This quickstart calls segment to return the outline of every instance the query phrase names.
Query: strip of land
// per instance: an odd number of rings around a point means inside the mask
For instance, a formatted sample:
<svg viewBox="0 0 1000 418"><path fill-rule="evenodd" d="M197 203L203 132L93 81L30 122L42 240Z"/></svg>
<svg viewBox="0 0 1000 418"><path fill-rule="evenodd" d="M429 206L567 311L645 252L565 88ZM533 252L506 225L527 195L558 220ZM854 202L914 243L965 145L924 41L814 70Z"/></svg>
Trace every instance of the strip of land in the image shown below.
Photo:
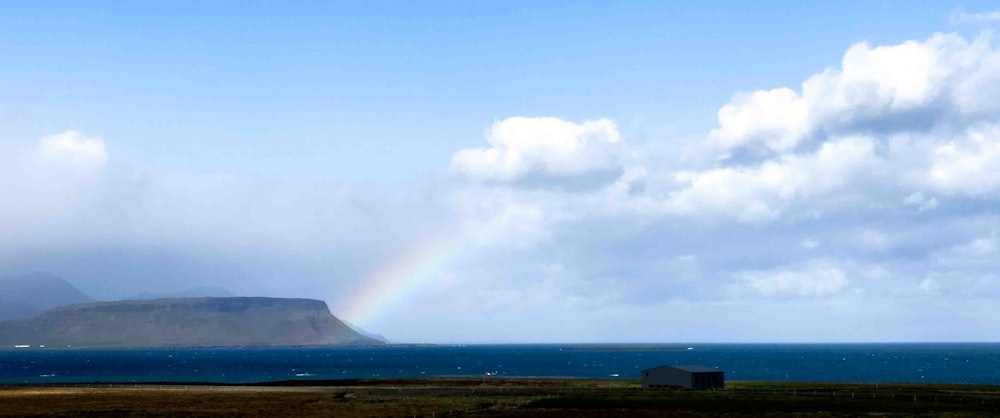
<svg viewBox="0 0 1000 418"><path fill-rule="evenodd" d="M595 351L599 352L618 351L683 351L693 349L693 347L655 344L607 344L603 345L578 345L561 347L560 350L565 351Z"/></svg>
<svg viewBox="0 0 1000 418"><path fill-rule="evenodd" d="M770 382L727 382L727 389L714 391L655 390L641 388L636 380L604 380L517 378L441 378L435 379L305 381L275 382L247 385L138 384L0 385L0 417L85 416L163 417L174 416L232 417L236 416L357 417L526 416L533 417L679 416L684 417L717 416L847 416L868 415L891 416L1000 416L1000 387L969 385L800 383Z"/></svg>

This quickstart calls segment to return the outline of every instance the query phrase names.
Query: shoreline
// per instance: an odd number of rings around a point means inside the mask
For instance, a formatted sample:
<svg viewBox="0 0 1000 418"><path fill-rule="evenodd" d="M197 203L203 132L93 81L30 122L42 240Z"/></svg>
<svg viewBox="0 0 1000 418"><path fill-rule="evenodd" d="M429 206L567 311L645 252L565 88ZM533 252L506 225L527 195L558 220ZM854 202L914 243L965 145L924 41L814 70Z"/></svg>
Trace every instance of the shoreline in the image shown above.
<svg viewBox="0 0 1000 418"><path fill-rule="evenodd" d="M585 377L563 376L490 376L486 377L474 375L454 375L448 376L408 377L324 379L291 379L267 381L239 382L207 381L145 381L29 382L0 383L0 390L11 388L50 387L70 388L147 386L232 387L373 387L388 385L410 386L477 384L521 384L525 383L555 385L573 382L584 383L593 383L604 382L610 385L619 386L632 384L639 385L639 377ZM830 381L760 380L727 380L725 385L755 386L783 386L787 387L806 386L853 387L861 386L902 387L949 387L962 388L979 387L1000 389L1000 384L931 382L860 381L856 382Z"/></svg>

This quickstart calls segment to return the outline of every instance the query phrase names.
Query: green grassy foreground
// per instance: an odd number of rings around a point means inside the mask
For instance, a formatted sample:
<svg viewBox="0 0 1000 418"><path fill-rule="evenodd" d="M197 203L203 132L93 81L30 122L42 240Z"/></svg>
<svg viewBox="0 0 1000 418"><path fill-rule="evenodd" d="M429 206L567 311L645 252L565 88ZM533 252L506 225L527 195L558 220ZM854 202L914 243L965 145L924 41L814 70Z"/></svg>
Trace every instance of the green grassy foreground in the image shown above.
<svg viewBox="0 0 1000 418"><path fill-rule="evenodd" d="M805 383L730 381L724 391L643 390L637 380L598 380L523 378L487 379L485 386L481 379L441 378L437 379L307 381L277 382L252 385L136 385L0 386L0 416L204 416L208 417L267 416L409 417L474 416L602 417L607 416L853 416L866 415L889 416L948 416L953 417L1000 416L1000 386L905 384L877 384Z"/></svg>

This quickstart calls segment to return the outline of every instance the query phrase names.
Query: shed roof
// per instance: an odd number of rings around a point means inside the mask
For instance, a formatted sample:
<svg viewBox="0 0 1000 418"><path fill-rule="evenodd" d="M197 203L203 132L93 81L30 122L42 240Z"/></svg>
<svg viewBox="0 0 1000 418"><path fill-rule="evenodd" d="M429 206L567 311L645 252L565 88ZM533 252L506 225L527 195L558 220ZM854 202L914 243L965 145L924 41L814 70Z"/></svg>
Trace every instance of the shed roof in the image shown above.
<svg viewBox="0 0 1000 418"><path fill-rule="evenodd" d="M693 373L718 372L723 372L720 370L716 369L698 365L666 365L644 370L645 371L658 369L665 368L671 368Z"/></svg>

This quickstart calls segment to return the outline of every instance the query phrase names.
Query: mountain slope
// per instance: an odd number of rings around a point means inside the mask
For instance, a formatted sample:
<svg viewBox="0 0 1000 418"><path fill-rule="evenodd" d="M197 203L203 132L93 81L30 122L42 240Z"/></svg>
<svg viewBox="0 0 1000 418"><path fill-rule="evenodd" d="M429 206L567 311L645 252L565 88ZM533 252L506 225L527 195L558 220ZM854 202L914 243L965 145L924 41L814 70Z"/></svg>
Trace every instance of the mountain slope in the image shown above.
<svg viewBox="0 0 1000 418"><path fill-rule="evenodd" d="M30 318L55 307L60 306L94 301L65 280L49 273L33 273L28 275L0 277L0 320Z"/></svg>
<svg viewBox="0 0 1000 418"><path fill-rule="evenodd" d="M57 308L31 319L0 322L0 345L28 344L55 347L168 347L191 346L288 346L311 345L381 344L354 331L330 313L326 303L318 300L253 297L230 298L195 298L108 302L81 304Z"/></svg>

